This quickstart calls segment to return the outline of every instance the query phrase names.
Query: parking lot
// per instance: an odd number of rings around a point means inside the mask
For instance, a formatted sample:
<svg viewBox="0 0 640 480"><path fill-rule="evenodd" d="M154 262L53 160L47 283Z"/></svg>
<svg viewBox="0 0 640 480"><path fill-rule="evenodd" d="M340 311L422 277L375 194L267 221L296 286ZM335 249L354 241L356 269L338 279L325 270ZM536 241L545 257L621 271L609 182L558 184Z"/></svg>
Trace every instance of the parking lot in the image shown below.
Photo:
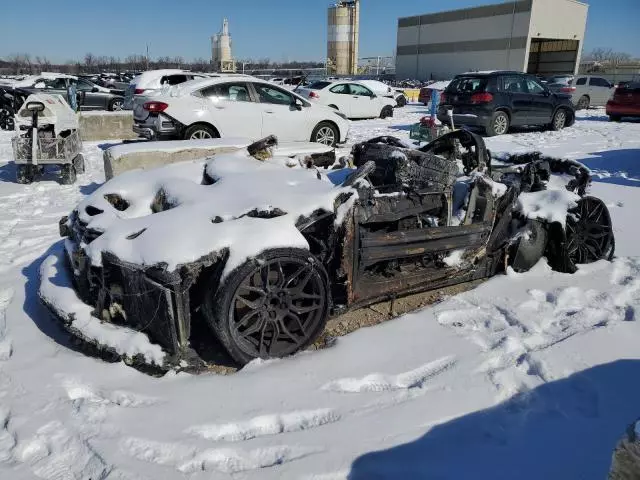
<svg viewBox="0 0 640 480"><path fill-rule="evenodd" d="M331 347L278 360L255 361L234 375L170 373L157 379L120 363L108 363L81 352L38 299L39 271L46 256L62 250L57 221L105 182L102 152L117 140L84 142L85 171L73 185L61 185L52 173L29 185L17 185L10 141L13 132L0 131L0 465L0 470L13 479L42 478L208 478L369 478L381 472L396 478L414 478L417 471L450 478L603 478L609 466L611 449L625 424L638 415L631 404L620 399L640 394L632 381L640 367L637 345L640 272L636 204L640 199L640 122L610 123L602 108L579 112L576 124L560 131L522 129L485 140L494 157L536 150L551 156L579 160L593 171L591 193L604 201L611 214L616 240L616 259L583 266L573 275L554 272L542 261L528 273L499 275L474 289L380 325L339 337ZM384 134L408 140L410 127L428 112L423 105L411 104L394 112L394 118L351 121L349 141L338 148L338 156L349 154L351 145ZM527 451L534 451L558 462L537 462ZM580 448L565 439L582 438Z"/></svg>

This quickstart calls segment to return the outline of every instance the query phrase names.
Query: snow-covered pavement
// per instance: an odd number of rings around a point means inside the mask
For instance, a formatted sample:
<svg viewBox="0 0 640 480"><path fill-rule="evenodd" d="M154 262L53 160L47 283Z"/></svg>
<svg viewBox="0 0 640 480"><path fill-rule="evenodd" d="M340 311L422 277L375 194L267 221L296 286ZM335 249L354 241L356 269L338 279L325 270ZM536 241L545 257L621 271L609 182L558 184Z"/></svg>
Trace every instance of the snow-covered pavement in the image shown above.
<svg viewBox="0 0 640 480"><path fill-rule="evenodd" d="M9 133L0 131L0 478L61 480L198 479L368 479L383 478L604 479L615 443L628 423L639 415L640 333L640 249L637 207L640 197L640 123L608 123L602 109L579 114L576 125L560 132L526 131L486 140L493 153L538 150L583 161L596 173L591 193L602 198L611 210L616 236L616 260L584 266L575 276L553 272L541 262L532 272L499 276L472 290L398 319L339 338L334 348L305 352L288 359L256 363L231 376L174 374L154 379L122 364L109 364L78 352L37 299L38 271L43 258L60 247L57 220L105 180L99 143L85 144L87 171L74 186L60 186L52 176L28 186L15 184ZM391 119L353 122L352 143L386 133L407 139L410 125L427 112L422 106L408 106Z"/></svg>

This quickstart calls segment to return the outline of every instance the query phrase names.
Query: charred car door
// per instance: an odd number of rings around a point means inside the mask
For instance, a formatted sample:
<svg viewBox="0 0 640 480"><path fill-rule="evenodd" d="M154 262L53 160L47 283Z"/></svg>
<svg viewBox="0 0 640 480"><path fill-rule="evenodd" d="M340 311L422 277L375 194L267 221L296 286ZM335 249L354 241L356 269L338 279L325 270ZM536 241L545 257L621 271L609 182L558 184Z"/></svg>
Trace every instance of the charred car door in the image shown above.
<svg viewBox="0 0 640 480"><path fill-rule="evenodd" d="M470 181L456 183L457 165L455 158L382 144L359 144L356 163L376 161L377 169L368 177L374 188L368 194L361 192L354 219L353 278L352 303L363 303L482 278L487 275L486 248L495 219L496 201L491 182L482 175L477 175ZM452 214L454 203L463 205L464 214L460 220Z"/></svg>

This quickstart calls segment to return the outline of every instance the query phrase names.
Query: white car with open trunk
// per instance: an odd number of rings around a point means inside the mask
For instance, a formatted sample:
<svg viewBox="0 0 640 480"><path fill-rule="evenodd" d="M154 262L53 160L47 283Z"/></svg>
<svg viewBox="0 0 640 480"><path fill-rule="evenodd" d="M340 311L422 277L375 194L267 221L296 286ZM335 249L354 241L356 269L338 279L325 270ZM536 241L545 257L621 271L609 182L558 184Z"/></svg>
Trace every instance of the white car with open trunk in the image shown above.
<svg viewBox="0 0 640 480"><path fill-rule="evenodd" d="M190 81L145 97L144 103L137 99L134 103L134 132L148 139L164 139L171 138L196 139L240 136L255 139L274 134L283 141L311 141L333 146L346 140L349 129L349 122L344 114L327 107L310 102L292 92L268 82L251 77L230 76Z"/></svg>

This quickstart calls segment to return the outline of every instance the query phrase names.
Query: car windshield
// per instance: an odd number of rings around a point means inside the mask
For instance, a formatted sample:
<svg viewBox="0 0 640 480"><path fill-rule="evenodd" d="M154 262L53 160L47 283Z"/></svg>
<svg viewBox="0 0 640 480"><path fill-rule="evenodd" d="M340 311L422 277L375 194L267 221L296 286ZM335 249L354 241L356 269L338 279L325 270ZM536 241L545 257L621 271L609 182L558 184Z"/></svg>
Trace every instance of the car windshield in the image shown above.
<svg viewBox="0 0 640 480"><path fill-rule="evenodd" d="M451 93L462 94L471 94L481 92L485 90L488 81L487 78L481 77L463 77L456 79L454 79L448 87L447 91Z"/></svg>
<svg viewBox="0 0 640 480"><path fill-rule="evenodd" d="M325 88L333 82L319 81L318 81L309 85L307 88L315 90L320 90Z"/></svg>

